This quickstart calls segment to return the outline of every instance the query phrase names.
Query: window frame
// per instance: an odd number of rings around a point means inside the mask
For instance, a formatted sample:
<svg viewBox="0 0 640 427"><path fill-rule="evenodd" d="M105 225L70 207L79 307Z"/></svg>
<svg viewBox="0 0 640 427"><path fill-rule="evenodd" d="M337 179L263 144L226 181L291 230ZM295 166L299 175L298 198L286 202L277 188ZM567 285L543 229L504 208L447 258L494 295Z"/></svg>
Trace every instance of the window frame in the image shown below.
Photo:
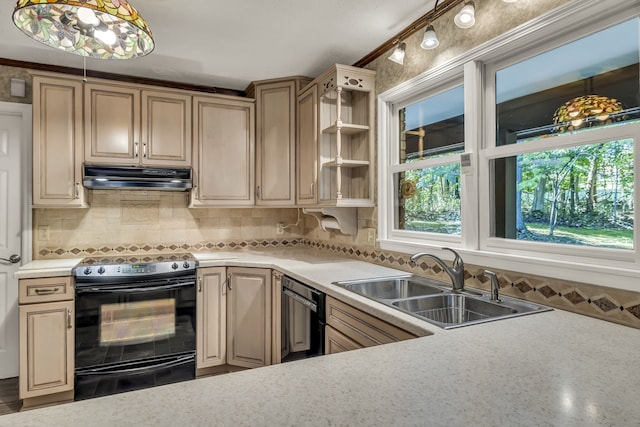
<svg viewBox="0 0 640 427"><path fill-rule="evenodd" d="M614 128L593 129L588 132L562 136L562 140L552 138L499 147L495 147L495 71L619 23L635 18L640 20L640 6L634 0L619 0L613 3L594 0L574 0L475 48L470 51L379 95L377 100L378 122L378 239L381 249L410 253L450 246L460 252L468 263L531 274L539 274L543 270L545 276L638 291L637 280L640 276L640 251L639 212L634 212L634 250L626 250L551 244L490 237L490 160L514 154L521 154L523 149L534 152L584 144L607 141L610 135L624 134L634 139L634 204L640 207L640 124L631 124ZM472 159L472 173L461 175L462 234L459 239L450 239L448 235L433 233L394 231L393 173L398 170L390 160L398 160L397 110L412 100L421 99L461 77L464 85L465 103L465 151ZM450 259L447 253L442 253L444 259Z"/></svg>

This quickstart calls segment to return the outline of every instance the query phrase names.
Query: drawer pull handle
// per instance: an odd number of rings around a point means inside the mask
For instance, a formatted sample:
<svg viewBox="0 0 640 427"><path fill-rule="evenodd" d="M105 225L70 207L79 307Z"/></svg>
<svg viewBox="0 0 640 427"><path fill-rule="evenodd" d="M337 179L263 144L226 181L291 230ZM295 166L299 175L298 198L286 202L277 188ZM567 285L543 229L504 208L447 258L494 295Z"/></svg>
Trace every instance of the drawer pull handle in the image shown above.
<svg viewBox="0 0 640 427"><path fill-rule="evenodd" d="M59 291L59 287L55 287L57 288L41 289L36 289L35 292L38 295L51 295L56 293Z"/></svg>
<svg viewBox="0 0 640 427"><path fill-rule="evenodd" d="M70 329L72 328L72 311L73 310L69 309L67 311L67 328Z"/></svg>

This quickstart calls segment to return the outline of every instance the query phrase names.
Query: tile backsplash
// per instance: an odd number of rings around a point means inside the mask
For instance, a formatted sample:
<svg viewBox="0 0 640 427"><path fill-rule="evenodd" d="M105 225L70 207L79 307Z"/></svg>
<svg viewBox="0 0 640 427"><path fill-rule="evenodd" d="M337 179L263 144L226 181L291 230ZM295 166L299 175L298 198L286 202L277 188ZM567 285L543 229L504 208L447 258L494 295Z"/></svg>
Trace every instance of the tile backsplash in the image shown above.
<svg viewBox="0 0 640 427"><path fill-rule="evenodd" d="M179 193L148 191L94 190L89 193L90 209L34 209L33 223L34 233L34 259L88 255L98 251L102 254L115 253L134 253L142 249L143 245L153 248L155 252L162 252L172 247L192 246L198 244L204 247L212 242L260 242L301 238L303 230L302 220L297 227L297 209L269 209L187 208L189 193ZM279 222L289 225L284 234L278 236L276 229Z"/></svg>

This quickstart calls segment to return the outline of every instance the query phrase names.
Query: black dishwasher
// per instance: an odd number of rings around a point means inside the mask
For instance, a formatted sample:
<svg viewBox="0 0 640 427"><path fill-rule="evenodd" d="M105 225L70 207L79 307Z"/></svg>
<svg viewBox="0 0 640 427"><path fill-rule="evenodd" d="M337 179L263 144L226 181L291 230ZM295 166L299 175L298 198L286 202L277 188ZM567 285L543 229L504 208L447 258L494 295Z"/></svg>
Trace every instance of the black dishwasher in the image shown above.
<svg viewBox="0 0 640 427"><path fill-rule="evenodd" d="M281 351L282 357L281 361L285 362L323 355L325 347L325 294L285 275L282 280L282 347Z"/></svg>

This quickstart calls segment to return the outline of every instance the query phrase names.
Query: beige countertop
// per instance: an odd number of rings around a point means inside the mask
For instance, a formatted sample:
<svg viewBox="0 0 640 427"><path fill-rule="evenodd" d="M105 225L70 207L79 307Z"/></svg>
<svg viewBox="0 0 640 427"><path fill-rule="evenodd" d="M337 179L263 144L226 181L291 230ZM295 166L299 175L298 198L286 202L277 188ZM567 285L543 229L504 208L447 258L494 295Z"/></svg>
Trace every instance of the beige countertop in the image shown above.
<svg viewBox="0 0 640 427"><path fill-rule="evenodd" d="M331 285L331 281L397 274L396 270L310 251L285 251L197 254L201 267L221 265L275 268L335 295L354 305L366 306L372 311L396 318L396 324L432 331L434 335L408 341L164 386L1 416L0 426L85 426L245 425L258 426L290 425L373 426L406 425L453 426L522 426L558 425L569 426L606 425L625 426L638 425L640 418L640 394L635 366L640 349L640 330L558 310L446 331Z"/></svg>

